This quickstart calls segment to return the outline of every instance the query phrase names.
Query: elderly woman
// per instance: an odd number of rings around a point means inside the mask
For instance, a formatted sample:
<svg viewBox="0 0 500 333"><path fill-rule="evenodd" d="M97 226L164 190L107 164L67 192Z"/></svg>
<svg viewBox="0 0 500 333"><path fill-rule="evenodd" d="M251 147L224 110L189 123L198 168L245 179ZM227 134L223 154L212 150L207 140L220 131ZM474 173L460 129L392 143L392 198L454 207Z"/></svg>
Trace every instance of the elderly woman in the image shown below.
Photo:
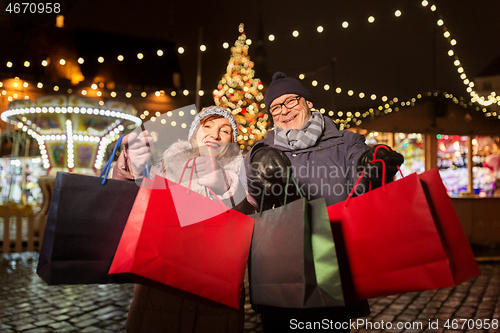
<svg viewBox="0 0 500 333"><path fill-rule="evenodd" d="M196 117L191 126L187 141L180 140L171 145L164 153L161 161L152 167L151 177L156 174L178 183L184 167L193 168L197 177L191 183L192 190L205 195L207 187L229 207L246 202L245 193L237 180L242 160L241 152L235 143L238 131L236 122L230 111L220 107L212 106L203 109ZM215 332L219 333L230 332L242 332L244 323L243 294L239 310L221 306L211 306L142 285L137 283L134 290L134 297L129 310L126 326L126 332L145 332L149 333L162 332ZM153 142L152 138L142 134L130 133L124 140L124 148L113 171L113 179L132 180L142 175L142 171L150 156L150 149L146 144L146 136L149 142ZM191 172L185 172L181 184L188 186ZM196 157L193 165L191 160Z"/></svg>

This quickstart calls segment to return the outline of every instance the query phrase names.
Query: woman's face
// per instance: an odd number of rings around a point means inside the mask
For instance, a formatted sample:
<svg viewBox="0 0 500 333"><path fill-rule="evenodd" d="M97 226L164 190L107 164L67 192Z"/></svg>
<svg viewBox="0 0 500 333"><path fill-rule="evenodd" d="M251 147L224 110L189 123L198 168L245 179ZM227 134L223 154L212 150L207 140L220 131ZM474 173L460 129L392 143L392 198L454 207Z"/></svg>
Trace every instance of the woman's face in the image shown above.
<svg viewBox="0 0 500 333"><path fill-rule="evenodd" d="M229 122L226 118L223 117L219 118L211 118L204 122L202 118L201 125L196 134L196 142L201 156L208 156L220 158L226 153L233 136L232 132L232 128Z"/></svg>

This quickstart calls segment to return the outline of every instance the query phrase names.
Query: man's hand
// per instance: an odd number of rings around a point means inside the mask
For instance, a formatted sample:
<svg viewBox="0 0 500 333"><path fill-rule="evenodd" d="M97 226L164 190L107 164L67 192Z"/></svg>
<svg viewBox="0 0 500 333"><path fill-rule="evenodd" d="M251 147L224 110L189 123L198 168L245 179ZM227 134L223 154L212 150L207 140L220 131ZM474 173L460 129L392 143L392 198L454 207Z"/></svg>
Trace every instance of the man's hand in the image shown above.
<svg viewBox="0 0 500 333"><path fill-rule="evenodd" d="M386 182L390 182L397 172L399 167L404 161L404 157L399 153L391 149L390 147L383 145L377 145L365 151L358 161L358 167L365 169L364 178L374 183L375 187L380 186L382 183L383 170L382 163L378 161L371 164L371 162L374 158L374 153L377 147L379 146L375 159L380 159L384 161L385 165L385 176Z"/></svg>
<svg viewBox="0 0 500 333"><path fill-rule="evenodd" d="M251 172L255 178L254 184L264 191L266 195L272 194L272 187L276 185L282 186L282 188L279 192L284 194L284 188L286 183L287 173L287 168L291 166L291 163L287 156L280 150L268 146L264 146L251 153L252 155L250 161Z"/></svg>

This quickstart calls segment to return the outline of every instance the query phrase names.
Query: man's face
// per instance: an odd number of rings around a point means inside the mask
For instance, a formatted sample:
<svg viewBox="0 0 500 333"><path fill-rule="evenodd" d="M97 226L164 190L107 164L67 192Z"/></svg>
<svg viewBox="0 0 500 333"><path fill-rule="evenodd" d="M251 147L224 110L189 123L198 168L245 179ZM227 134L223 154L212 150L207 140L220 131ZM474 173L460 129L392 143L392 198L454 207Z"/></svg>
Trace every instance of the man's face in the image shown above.
<svg viewBox="0 0 500 333"><path fill-rule="evenodd" d="M299 97L297 105L290 109L282 105L281 108L281 113L273 117L274 125L282 129L299 129L308 121L311 116L311 112L310 108L312 108L313 104L302 97ZM296 94L286 94L277 98L271 103L270 108L271 109L275 106L281 103L292 100L298 97Z"/></svg>

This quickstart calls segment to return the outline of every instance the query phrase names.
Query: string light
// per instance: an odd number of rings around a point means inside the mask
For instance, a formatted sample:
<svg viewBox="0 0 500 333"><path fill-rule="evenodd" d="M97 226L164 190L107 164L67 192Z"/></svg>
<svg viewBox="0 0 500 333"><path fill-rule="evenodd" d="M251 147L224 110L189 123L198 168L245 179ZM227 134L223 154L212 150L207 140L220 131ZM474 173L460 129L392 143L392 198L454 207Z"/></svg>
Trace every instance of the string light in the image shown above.
<svg viewBox="0 0 500 333"><path fill-rule="evenodd" d="M275 40L275 36L272 34L271 33L268 37L269 42L270 41L274 41Z"/></svg>
<svg viewBox="0 0 500 333"><path fill-rule="evenodd" d="M299 33L297 30L295 30L292 32L292 36L294 37L298 37Z"/></svg>
<svg viewBox="0 0 500 333"><path fill-rule="evenodd" d="M321 33L325 30L324 29L322 26L318 26L317 29L318 32Z"/></svg>
<svg viewBox="0 0 500 333"><path fill-rule="evenodd" d="M185 53L184 52L184 48L183 47L179 47L178 49L178 53L181 54Z"/></svg>

